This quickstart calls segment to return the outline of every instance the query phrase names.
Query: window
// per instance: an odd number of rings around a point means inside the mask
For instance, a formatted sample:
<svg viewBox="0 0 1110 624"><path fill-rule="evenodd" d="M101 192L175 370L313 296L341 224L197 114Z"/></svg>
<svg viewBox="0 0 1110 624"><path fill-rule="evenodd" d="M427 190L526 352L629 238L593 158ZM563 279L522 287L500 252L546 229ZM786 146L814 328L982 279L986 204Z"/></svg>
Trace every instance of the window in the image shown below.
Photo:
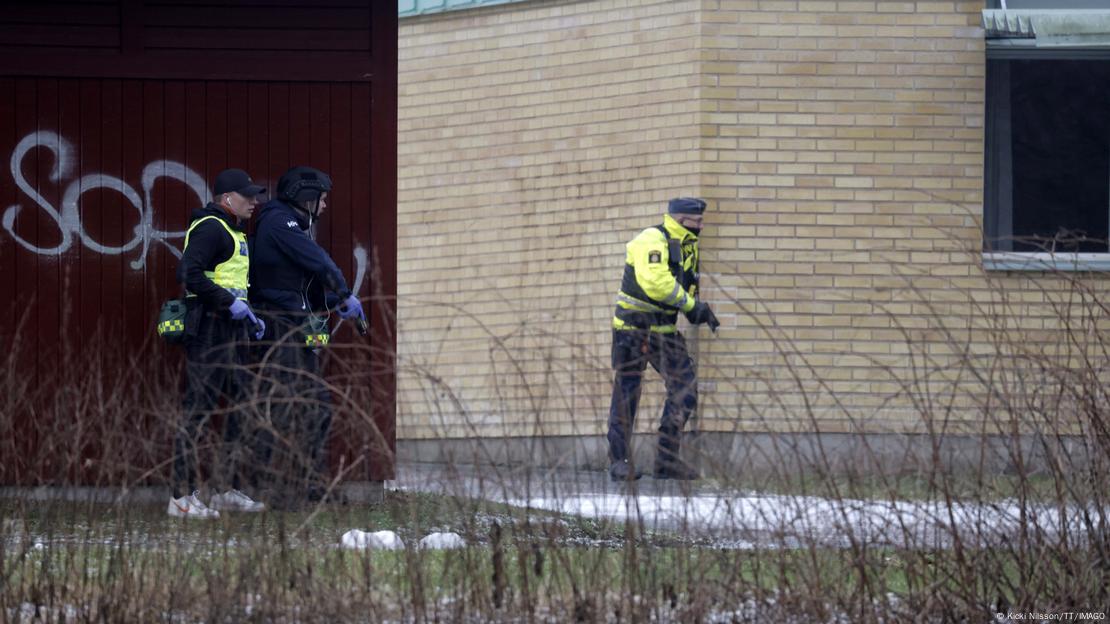
<svg viewBox="0 0 1110 624"><path fill-rule="evenodd" d="M1009 0L1006 10L984 10L984 23L987 33L984 211L984 268L1010 270L1110 270L1110 48L1104 47L1110 24L1104 12L1013 10L1020 0ZM1080 36L1075 24L1095 25L1099 28L1084 28ZM1024 5L1038 4L1035 0L1025 0Z"/></svg>
<svg viewBox="0 0 1110 624"><path fill-rule="evenodd" d="M1013 60L988 60L987 74L992 136L988 140L989 181L986 247L989 251L1107 253L1110 234L1110 60Z"/></svg>

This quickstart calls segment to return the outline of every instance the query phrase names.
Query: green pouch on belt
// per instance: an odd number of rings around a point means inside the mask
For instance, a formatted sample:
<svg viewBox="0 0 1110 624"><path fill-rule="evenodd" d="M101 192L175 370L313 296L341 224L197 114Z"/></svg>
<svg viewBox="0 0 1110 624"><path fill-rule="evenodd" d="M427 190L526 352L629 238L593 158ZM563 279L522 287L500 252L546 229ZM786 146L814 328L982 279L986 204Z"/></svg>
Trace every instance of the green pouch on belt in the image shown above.
<svg viewBox="0 0 1110 624"><path fill-rule="evenodd" d="M184 301L180 299L170 299L163 304L160 311L156 327L158 333L168 344L178 344L183 342L185 331L186 306Z"/></svg>
<svg viewBox="0 0 1110 624"><path fill-rule="evenodd" d="M306 346L319 348L327 346L330 339L330 331L327 324L327 316L310 316L306 325L305 332L305 342Z"/></svg>

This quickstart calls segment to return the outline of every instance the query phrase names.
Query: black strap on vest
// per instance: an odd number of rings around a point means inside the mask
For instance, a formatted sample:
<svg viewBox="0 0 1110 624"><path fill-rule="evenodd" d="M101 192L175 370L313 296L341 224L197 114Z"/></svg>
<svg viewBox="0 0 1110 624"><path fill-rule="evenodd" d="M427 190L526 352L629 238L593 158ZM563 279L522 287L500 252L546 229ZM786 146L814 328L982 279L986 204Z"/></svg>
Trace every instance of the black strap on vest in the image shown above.
<svg viewBox="0 0 1110 624"><path fill-rule="evenodd" d="M668 245L668 267L680 285L685 289L694 288L695 294L700 282L699 275L699 267L695 265L689 272L685 270L683 262L681 241L670 236L664 225L660 224L655 226L658 230L662 232Z"/></svg>
<svg viewBox="0 0 1110 624"><path fill-rule="evenodd" d="M671 272L680 283L684 282L684 270L682 257L681 242L671 237L663 224L655 225L658 230L662 232L668 245L668 267Z"/></svg>

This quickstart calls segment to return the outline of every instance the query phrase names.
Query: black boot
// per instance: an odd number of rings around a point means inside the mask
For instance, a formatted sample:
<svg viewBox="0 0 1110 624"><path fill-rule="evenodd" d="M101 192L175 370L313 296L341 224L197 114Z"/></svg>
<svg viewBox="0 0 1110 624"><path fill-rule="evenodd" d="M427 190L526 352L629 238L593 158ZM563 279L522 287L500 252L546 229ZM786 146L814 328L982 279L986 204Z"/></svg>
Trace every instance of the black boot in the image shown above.
<svg viewBox="0 0 1110 624"><path fill-rule="evenodd" d="M668 432L661 434L657 448L657 453L653 473L655 479L694 480L701 478L699 472L680 458L678 432Z"/></svg>
<svg viewBox="0 0 1110 624"><path fill-rule="evenodd" d="M612 481L619 482L625 481L638 480L643 476L643 472L634 468L628 460L614 461L609 468L609 474Z"/></svg>
<svg viewBox="0 0 1110 624"><path fill-rule="evenodd" d="M657 479L690 480L695 480L700 479L700 475L697 470L680 459L676 459L665 462L656 461L653 476Z"/></svg>

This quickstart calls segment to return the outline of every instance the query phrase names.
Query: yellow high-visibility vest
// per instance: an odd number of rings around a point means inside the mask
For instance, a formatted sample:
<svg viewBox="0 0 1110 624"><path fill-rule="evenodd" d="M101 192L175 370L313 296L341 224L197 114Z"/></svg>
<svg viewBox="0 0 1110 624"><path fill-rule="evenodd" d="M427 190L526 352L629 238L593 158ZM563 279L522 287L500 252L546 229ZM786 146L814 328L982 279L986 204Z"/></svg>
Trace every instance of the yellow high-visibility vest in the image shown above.
<svg viewBox="0 0 1110 624"><path fill-rule="evenodd" d="M229 258L215 267L213 271L207 271L203 273L217 285L227 290L238 299L247 300L247 295L249 284L249 260L247 239L245 233L233 229L221 218L210 215L197 220L188 229L185 240L185 248L187 249L191 232L200 224L207 220L215 220L226 230L233 240L233 252ZM191 293L187 296L196 296Z"/></svg>

